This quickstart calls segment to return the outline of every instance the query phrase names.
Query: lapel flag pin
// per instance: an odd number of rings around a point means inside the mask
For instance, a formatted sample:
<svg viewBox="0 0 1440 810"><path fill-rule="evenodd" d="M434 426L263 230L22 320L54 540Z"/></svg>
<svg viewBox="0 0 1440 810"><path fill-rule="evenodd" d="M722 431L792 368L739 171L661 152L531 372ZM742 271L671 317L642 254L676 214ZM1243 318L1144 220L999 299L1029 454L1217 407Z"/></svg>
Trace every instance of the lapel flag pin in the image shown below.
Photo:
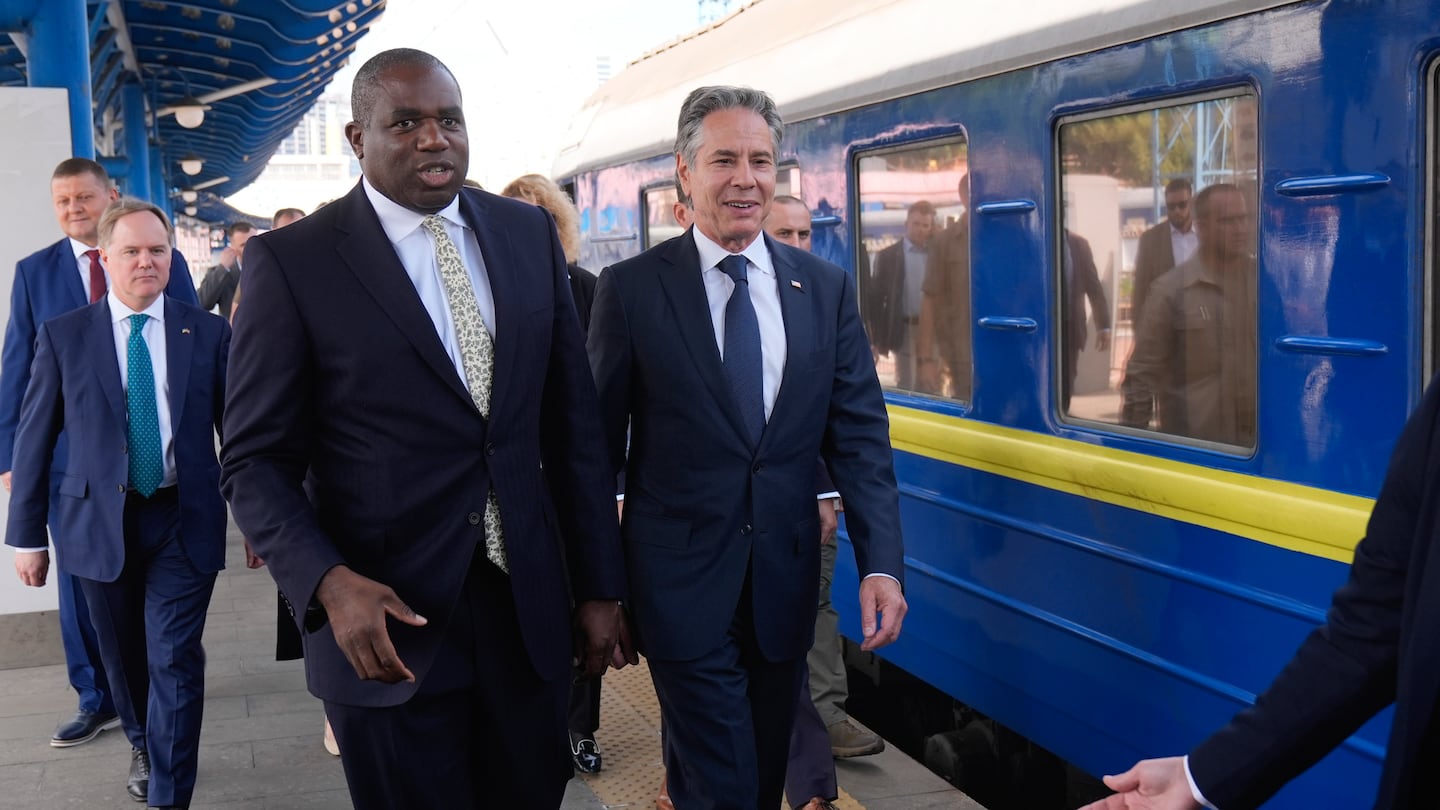
<svg viewBox="0 0 1440 810"><path fill-rule="evenodd" d="M187 335L191 333L191 330L188 328L182 328L181 333Z"/></svg>
<svg viewBox="0 0 1440 810"><path fill-rule="evenodd" d="M792 287L803 290L801 282L797 280L791 280L790 283Z"/></svg>

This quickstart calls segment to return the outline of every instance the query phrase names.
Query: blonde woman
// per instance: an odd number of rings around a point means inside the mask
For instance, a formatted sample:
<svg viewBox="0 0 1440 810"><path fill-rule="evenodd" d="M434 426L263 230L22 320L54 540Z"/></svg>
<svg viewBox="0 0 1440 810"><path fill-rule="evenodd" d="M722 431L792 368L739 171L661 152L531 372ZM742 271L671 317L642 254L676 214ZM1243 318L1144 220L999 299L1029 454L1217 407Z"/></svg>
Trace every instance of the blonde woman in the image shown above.
<svg viewBox="0 0 1440 810"><path fill-rule="evenodd" d="M502 191L503 196L522 200L546 209L554 219L567 263L572 294L583 331L588 329L591 308L596 284L596 276L578 265L581 243L578 211L568 194L550 179L538 174L527 174L512 181Z"/></svg>

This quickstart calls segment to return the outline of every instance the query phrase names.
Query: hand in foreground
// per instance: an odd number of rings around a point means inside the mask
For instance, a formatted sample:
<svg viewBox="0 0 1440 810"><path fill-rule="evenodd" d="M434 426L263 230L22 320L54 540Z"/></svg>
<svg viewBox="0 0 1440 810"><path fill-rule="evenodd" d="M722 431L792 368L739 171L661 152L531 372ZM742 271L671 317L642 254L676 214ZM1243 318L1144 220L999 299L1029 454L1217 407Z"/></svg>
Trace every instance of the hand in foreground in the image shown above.
<svg viewBox="0 0 1440 810"><path fill-rule="evenodd" d="M262 568L265 564L264 560L255 554L247 537L242 536L245 558L245 563L247 568L252 570Z"/></svg>
<svg viewBox="0 0 1440 810"><path fill-rule="evenodd" d="M0 474L0 485L3 485L6 492L10 492L12 483L12 474L9 470Z"/></svg>
<svg viewBox="0 0 1440 810"><path fill-rule="evenodd" d="M342 565L330 569L322 578L316 590L316 598L325 609L337 644L362 680L377 680L387 684L415 680L414 675L399 658L390 638L386 625L386 615L413 626L424 626L428 621L406 605L390 587L365 577Z"/></svg>
<svg viewBox="0 0 1440 810"><path fill-rule="evenodd" d="M838 521L835 503L837 499L826 498L817 500L820 529L820 542L822 546L834 543L838 530Z"/></svg>
<svg viewBox="0 0 1440 810"><path fill-rule="evenodd" d="M607 666L613 665L618 669L626 663L635 663L639 660L635 657L620 603L613 600L591 600L579 603L575 613L575 652L586 677L594 677L602 674Z"/></svg>
<svg viewBox="0 0 1440 810"><path fill-rule="evenodd" d="M1103 778L1107 787L1118 792L1113 795L1086 806L1080 810L1200 810L1201 805L1194 800L1185 774L1182 756L1159 759L1143 760L1124 773Z"/></svg>
<svg viewBox="0 0 1440 810"><path fill-rule="evenodd" d="M903 619L909 609L898 582L887 576L869 576L862 580L859 592L863 639L861 647L862 651L871 651L892 643L899 637Z"/></svg>
<svg viewBox="0 0 1440 810"><path fill-rule="evenodd" d="M46 583L49 566L49 550L34 552L14 552L14 559L15 568L21 582L25 585L32 587L42 587Z"/></svg>

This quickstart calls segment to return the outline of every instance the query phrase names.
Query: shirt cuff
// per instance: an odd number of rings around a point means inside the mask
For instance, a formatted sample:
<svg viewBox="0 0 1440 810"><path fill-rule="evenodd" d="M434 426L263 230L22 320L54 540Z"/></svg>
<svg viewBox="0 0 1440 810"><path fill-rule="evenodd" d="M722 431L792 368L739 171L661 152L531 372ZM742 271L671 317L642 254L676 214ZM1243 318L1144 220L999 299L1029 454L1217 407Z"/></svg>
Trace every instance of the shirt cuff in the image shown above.
<svg viewBox="0 0 1440 810"><path fill-rule="evenodd" d="M1183 759L1183 767L1185 775L1192 798L1201 805L1209 810L1219 810L1215 806L1207 800L1194 780L1189 765L1189 758L1187 754Z"/></svg>
<svg viewBox="0 0 1440 810"><path fill-rule="evenodd" d="M16 553L27 553L48 552L48 546L46 547L13 547Z"/></svg>
<svg viewBox="0 0 1440 810"><path fill-rule="evenodd" d="M885 577L894 581L898 584L899 582L898 578L889 574L881 572L872 572L861 579L863 580L875 577Z"/></svg>
<svg viewBox="0 0 1440 810"><path fill-rule="evenodd" d="M840 496L839 491L833 491L817 494L816 499L819 500L823 500L839 498Z"/></svg>

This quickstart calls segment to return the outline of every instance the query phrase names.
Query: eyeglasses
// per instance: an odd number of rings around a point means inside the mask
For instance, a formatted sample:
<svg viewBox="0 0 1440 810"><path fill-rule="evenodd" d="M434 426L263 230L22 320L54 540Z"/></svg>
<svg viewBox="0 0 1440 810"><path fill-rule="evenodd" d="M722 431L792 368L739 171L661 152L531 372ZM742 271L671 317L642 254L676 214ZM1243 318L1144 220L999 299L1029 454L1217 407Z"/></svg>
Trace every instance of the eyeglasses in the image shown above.
<svg viewBox="0 0 1440 810"><path fill-rule="evenodd" d="M1184 201L1176 202L1167 202L1166 205L1167 210L1183 210L1189 207L1190 203L1189 199Z"/></svg>

